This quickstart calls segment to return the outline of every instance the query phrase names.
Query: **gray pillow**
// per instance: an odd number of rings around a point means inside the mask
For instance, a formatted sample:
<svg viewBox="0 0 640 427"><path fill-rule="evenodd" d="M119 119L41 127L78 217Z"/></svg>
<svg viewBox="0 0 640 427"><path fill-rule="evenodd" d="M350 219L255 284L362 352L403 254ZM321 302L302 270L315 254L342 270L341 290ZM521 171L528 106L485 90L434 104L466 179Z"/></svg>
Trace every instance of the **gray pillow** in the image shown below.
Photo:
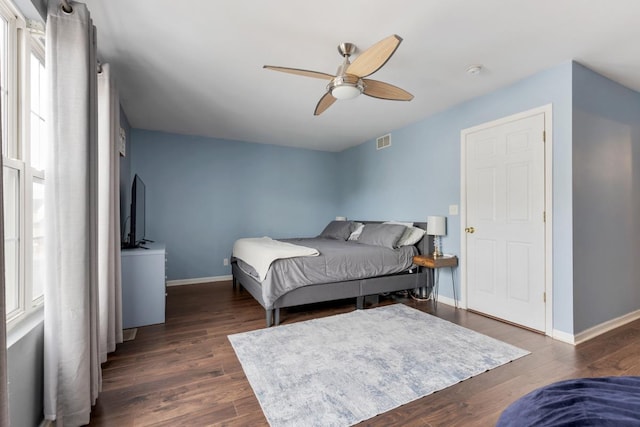
<svg viewBox="0 0 640 427"><path fill-rule="evenodd" d="M392 249L397 247L398 241L405 231L406 227L404 225L392 224L366 224L363 229L357 241L359 243L387 247Z"/></svg>
<svg viewBox="0 0 640 427"><path fill-rule="evenodd" d="M339 240L346 240L355 229L357 227L353 221L338 221L336 220L329 223L318 237Z"/></svg>

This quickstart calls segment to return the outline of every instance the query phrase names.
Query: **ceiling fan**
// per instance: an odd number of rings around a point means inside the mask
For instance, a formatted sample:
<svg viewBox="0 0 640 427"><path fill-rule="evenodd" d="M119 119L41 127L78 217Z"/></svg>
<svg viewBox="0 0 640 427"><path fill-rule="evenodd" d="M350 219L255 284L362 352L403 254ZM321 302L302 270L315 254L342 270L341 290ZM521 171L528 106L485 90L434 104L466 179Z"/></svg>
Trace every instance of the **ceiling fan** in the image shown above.
<svg viewBox="0 0 640 427"><path fill-rule="evenodd" d="M335 76L327 73L294 68L265 65L263 68L298 75L328 80L327 91L321 98L315 108L314 115L320 115L338 99L350 99L362 94L377 98L390 100L409 101L413 99L413 95L406 91L393 85L380 81L364 78L379 70L390 58L395 52L402 40L399 36L394 34L382 40L363 52L351 63L349 57L358 50L353 43L343 43L338 46L338 51L344 59Z"/></svg>

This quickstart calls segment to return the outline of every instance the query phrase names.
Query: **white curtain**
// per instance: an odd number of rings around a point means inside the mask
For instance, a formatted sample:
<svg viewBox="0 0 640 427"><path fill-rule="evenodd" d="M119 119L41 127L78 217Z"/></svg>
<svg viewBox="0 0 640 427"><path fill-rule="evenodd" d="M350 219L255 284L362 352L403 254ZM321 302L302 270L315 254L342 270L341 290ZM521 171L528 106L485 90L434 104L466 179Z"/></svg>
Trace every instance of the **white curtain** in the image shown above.
<svg viewBox="0 0 640 427"><path fill-rule="evenodd" d="M119 97L109 64L103 64L98 75L98 195L98 245L99 326L100 324L99 344L100 360L103 364L107 359L107 353L115 351L116 344L122 342L121 287L120 256L120 211L119 164L120 114Z"/></svg>
<svg viewBox="0 0 640 427"><path fill-rule="evenodd" d="M95 38L95 30L86 6L80 3L72 3L73 13L63 12L58 1L50 0L48 6L46 33L46 66L49 84L48 134L50 147L46 168L45 204L47 211L45 222L47 270L48 282L45 287L45 353L44 404L45 418L57 421L57 426L87 424L90 420L90 411L101 388L101 376L98 343L99 324L98 313L98 249L97 192L98 188L97 159L97 80Z"/></svg>

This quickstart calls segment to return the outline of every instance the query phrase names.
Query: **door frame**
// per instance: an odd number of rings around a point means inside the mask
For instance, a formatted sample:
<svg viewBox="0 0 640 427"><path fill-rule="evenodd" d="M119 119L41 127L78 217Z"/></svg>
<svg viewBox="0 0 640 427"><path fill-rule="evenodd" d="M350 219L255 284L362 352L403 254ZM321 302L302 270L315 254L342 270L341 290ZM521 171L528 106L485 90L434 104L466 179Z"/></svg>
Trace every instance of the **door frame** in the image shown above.
<svg viewBox="0 0 640 427"><path fill-rule="evenodd" d="M553 195L553 164L552 103L465 129L461 130L461 160L460 169L461 173L460 246L461 250L460 263L460 307L467 310L467 241L465 231L466 225L467 204L466 171L467 163L466 152L467 144L466 139L468 134L522 119L542 113L544 114L544 129L545 135L544 158L544 190L545 218L544 237L545 287L545 335L553 336L553 215L552 203Z"/></svg>

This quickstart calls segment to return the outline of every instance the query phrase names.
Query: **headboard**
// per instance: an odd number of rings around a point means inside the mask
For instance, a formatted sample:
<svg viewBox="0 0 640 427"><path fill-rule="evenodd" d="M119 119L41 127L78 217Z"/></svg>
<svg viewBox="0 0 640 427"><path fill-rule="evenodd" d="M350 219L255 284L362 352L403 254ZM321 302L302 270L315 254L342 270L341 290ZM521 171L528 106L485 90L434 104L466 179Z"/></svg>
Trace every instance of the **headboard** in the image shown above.
<svg viewBox="0 0 640 427"><path fill-rule="evenodd" d="M433 253L434 249L434 241L433 236L425 233L425 234L421 240L415 244L420 254L428 254ZM413 222L414 226L423 230L427 231L427 222ZM380 224L386 221L355 220L353 222L359 222L365 224Z"/></svg>

